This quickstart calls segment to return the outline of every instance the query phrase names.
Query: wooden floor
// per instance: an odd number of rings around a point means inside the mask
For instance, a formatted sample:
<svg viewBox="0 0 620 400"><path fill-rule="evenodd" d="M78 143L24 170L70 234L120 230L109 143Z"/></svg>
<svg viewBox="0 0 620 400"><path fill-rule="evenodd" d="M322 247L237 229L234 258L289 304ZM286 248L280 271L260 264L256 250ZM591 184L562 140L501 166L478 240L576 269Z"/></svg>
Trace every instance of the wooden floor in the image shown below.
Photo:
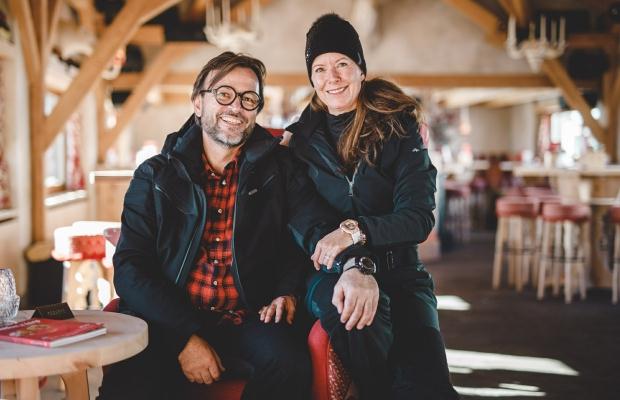
<svg viewBox="0 0 620 400"><path fill-rule="evenodd" d="M607 289L588 290L588 300L567 305L559 298L549 297L543 301L536 300L534 290L528 287L521 295L505 287L497 291L491 290L491 269L493 250L493 234L475 234L468 245L461 245L443 256L441 260L427 265L435 280L440 308L440 322L448 351L448 358L453 382L464 399L506 398L511 399L525 399L533 397L548 399L577 400L618 400L620 396L620 306L612 306L610 302L611 291ZM65 395L58 388L58 379L50 379L43 392L42 399L61 399ZM101 377L100 370L92 370L90 376L91 398L95 398Z"/></svg>
<svg viewBox="0 0 620 400"><path fill-rule="evenodd" d="M453 383L464 399L505 398L524 399L532 397L568 400L593 400L620 399L620 306L611 306L611 289L590 289L587 300L565 305L562 299L549 296L543 301L536 300L534 290L528 287L521 295L505 287L497 291L491 290L491 272L493 249L493 234L473 235L473 241L444 255L440 261L427 266L435 278L440 305L464 308L468 305L469 310L440 310L440 323L448 351L448 357ZM457 303L444 296L456 296L465 303Z"/></svg>

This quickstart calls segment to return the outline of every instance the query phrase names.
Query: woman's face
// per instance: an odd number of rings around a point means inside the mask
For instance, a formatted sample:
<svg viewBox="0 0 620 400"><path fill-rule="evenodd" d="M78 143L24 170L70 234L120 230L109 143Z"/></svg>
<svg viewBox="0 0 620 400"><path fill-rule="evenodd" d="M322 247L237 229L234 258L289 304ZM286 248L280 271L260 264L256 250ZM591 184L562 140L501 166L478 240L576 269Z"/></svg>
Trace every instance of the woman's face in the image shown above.
<svg viewBox="0 0 620 400"><path fill-rule="evenodd" d="M338 53L324 53L315 58L312 65L311 74L311 79L318 97L327 107L330 114L337 115L353 110L355 106L365 75L356 63L344 54Z"/></svg>

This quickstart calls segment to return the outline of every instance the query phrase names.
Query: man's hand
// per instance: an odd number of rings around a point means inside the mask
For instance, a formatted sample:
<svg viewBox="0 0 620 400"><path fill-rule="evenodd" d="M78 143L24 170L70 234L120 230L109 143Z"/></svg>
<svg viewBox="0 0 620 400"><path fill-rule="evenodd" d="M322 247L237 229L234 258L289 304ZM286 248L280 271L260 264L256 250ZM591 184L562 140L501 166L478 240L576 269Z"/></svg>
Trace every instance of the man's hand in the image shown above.
<svg viewBox="0 0 620 400"><path fill-rule="evenodd" d="M340 321L346 324L345 327L348 331L354 328L361 329L371 324L374 319L378 304L379 296L379 290L378 285L375 279L372 275L364 275L356 268L351 268L344 272L341 276L334 288L332 303L341 315Z"/></svg>
<svg viewBox="0 0 620 400"><path fill-rule="evenodd" d="M354 244L351 235L338 228L324 237L319 241L311 258L313 262L315 269L319 270L322 264L323 265L327 266L327 269L331 269L336 256L345 249Z"/></svg>
<svg viewBox="0 0 620 400"><path fill-rule="evenodd" d="M286 321L290 324L292 324L296 309L296 299L292 296L280 296L275 299L268 305L261 308L259 312L260 320L268 324L275 317L275 322L279 323L284 313L286 316Z"/></svg>
<svg viewBox="0 0 620 400"><path fill-rule="evenodd" d="M185 375L190 382L205 384L210 384L219 379L221 374L225 369L219 357L213 348L203 339L196 335L192 335L188 341L185 347L178 356L178 360Z"/></svg>

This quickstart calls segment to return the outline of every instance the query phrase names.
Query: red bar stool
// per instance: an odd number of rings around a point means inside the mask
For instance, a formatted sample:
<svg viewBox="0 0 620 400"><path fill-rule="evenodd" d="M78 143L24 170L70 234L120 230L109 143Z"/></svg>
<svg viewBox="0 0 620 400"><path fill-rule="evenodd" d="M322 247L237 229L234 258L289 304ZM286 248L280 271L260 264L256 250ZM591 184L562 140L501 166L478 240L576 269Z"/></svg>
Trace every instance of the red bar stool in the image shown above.
<svg viewBox="0 0 620 400"><path fill-rule="evenodd" d="M470 209L470 198L471 190L469 186L455 181L447 180L444 185L446 196L446 226L448 230L454 234L458 242L468 242L469 240L471 227L469 207Z"/></svg>
<svg viewBox="0 0 620 400"><path fill-rule="evenodd" d="M537 201L539 205L536 220L534 253L531 271L532 281L534 287L537 287L538 275L540 264L542 249L543 224L542 211L544 205L549 203L556 204L562 203L562 198L555 194L543 194L543 192L534 192L530 191L527 197ZM529 281L528 273L530 268L526 268L525 281Z"/></svg>
<svg viewBox="0 0 620 400"><path fill-rule="evenodd" d="M618 294L620 283L620 205L615 205L610 208L609 213L610 219L614 226L614 246L613 261L612 284L612 304L618 304Z"/></svg>
<svg viewBox="0 0 620 400"><path fill-rule="evenodd" d="M535 224L538 208L537 200L522 197L505 196L496 201L496 212L498 219L493 270L493 288L497 289L500 285L504 253L507 249L509 254L508 263L508 281L509 285L515 284L517 291L521 291L524 283L523 272L529 265L535 241Z"/></svg>
<svg viewBox="0 0 620 400"><path fill-rule="evenodd" d="M558 204L548 203L543 206L542 214L543 225L542 250L538 283L538 300L543 299L547 275L547 266L551 260L553 295L559 295L561 264L564 263L564 285L565 303L571 303L573 294L573 266L579 275L579 291L582 299L586 299L586 277L585 262L590 253L589 243L590 237L590 225L591 213L589 205L579 204Z"/></svg>

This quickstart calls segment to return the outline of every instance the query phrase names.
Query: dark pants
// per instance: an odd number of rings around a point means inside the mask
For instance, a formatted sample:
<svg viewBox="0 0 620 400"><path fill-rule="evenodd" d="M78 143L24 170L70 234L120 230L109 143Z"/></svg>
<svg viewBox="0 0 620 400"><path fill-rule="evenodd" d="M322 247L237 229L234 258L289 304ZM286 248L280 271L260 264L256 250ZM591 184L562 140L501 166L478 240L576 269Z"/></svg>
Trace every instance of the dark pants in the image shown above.
<svg viewBox="0 0 620 400"><path fill-rule="evenodd" d="M310 311L318 318L330 337L333 348L352 375L359 389L361 398L366 400L387 399L408 399L439 400L460 398L450 383L443 340L439 328L432 280L426 272L412 267L396 269L376 276L380 289L380 299L375 319L371 325L360 330L354 329L348 332L340 321L340 316L331 302L334 287L340 276L321 272L312 280L307 299Z"/></svg>
<svg viewBox="0 0 620 400"><path fill-rule="evenodd" d="M304 337L296 332L285 322L265 324L259 321L257 317L249 314L240 325L213 326L204 339L216 350L226 369L221 379L234 378L244 378L248 380L242 400L261 399L306 399L311 387L311 365ZM105 373L99 399L171 399L186 398L188 393L196 392L196 384L191 384L182 373L178 360L178 355L185 345L173 334L151 324L149 328L149 344L145 350L132 358L115 364Z"/></svg>

